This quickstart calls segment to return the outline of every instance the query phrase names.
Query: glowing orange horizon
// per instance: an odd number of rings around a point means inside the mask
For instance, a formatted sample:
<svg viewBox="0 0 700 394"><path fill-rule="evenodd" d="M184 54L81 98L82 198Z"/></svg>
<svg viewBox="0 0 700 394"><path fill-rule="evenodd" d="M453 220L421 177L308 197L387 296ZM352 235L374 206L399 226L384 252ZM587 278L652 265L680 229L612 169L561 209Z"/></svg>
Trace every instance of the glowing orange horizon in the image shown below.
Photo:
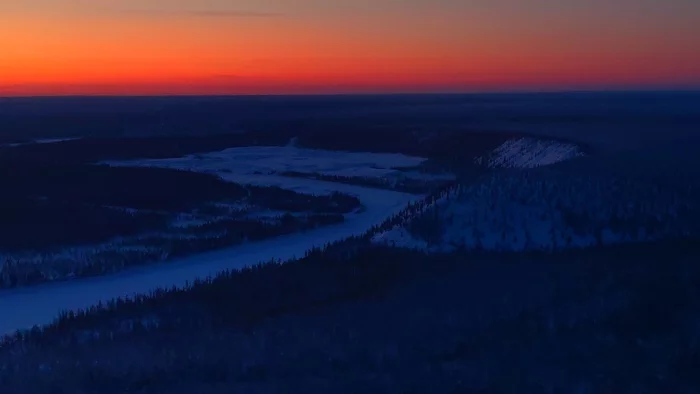
<svg viewBox="0 0 700 394"><path fill-rule="evenodd" d="M644 30L634 25L612 24L570 26L564 23L551 23L547 28L530 20L514 20L498 25L480 16L443 12L406 13L396 16L362 14L348 17L316 18L255 17L245 18L189 16L153 17L149 15L58 15L43 13L3 13L0 8L0 96L57 95L234 94L404 92L459 91L503 89L613 86L679 86L700 84L700 46L695 38L700 29L689 22L667 22L663 30Z"/></svg>

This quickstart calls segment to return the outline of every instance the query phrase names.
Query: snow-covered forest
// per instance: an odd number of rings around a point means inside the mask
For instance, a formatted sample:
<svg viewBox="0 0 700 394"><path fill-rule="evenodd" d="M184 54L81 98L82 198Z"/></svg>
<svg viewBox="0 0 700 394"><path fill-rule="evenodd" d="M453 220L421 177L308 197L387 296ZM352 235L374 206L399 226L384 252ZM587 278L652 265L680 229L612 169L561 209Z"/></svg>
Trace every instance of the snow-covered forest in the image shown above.
<svg viewBox="0 0 700 394"><path fill-rule="evenodd" d="M537 170L509 170L487 175L475 181L465 181L452 192L435 203L423 208L423 213L408 219L406 223L377 235L373 241L404 247L443 252L453 251L461 248L510 251L567 249L625 242L638 242L696 235L700 233L698 202L700 190L667 188L645 182L605 174L584 176L541 169Z"/></svg>
<svg viewBox="0 0 700 394"><path fill-rule="evenodd" d="M525 137L520 138L512 138L507 140L492 151L486 155L478 157L473 161L477 164L491 168L535 168L554 164L586 155L578 145L571 143L539 138Z"/></svg>

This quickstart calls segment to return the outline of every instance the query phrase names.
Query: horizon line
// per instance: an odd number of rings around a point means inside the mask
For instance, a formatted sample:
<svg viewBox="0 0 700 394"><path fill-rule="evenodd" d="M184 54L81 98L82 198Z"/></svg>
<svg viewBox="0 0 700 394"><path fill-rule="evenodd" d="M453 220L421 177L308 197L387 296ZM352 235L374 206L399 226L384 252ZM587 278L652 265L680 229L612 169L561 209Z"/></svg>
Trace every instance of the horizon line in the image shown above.
<svg viewBox="0 0 700 394"><path fill-rule="evenodd" d="M191 97L220 98L249 97L348 97L415 96L454 96L477 95L506 95L559 94L612 93L700 93L700 86L684 87L650 88L651 87L628 88L554 89L491 90L454 92L424 92L365 92L311 93L257 93L207 94L198 93L150 94L58 94L24 95L13 95L5 96L0 93L0 99L39 99L62 98L183 98Z"/></svg>

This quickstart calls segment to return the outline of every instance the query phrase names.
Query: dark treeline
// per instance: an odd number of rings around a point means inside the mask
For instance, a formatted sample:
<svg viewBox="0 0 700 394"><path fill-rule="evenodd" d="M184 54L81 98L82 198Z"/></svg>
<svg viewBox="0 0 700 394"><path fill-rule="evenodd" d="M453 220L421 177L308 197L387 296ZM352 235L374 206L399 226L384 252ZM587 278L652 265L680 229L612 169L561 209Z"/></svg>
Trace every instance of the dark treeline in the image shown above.
<svg viewBox="0 0 700 394"><path fill-rule="evenodd" d="M378 129L368 132L364 138L352 133L307 133L299 135L298 143L305 147L335 150L362 151L385 153L399 153L443 160L461 158L462 162L467 162L466 158L479 156L494 149L510 138L522 137L522 134L512 133L498 133L494 132L484 133L464 132L458 131L428 132L424 131L404 132L390 128L384 130Z"/></svg>
<svg viewBox="0 0 700 394"><path fill-rule="evenodd" d="M86 248L80 255L67 258L46 253L28 262L9 258L0 261L0 288L11 288L34 285L46 282L95 276L113 273L135 266L167 261L185 256L251 242L315 229L319 227L342 223L344 219L343 215L330 213L298 215L287 214L262 220L258 219L234 218L213 221L178 231L144 234L128 242L115 243L90 249Z"/></svg>
<svg viewBox="0 0 700 394"><path fill-rule="evenodd" d="M7 251L43 249L66 245L102 242L114 237L131 235L161 228L165 225L168 213L187 211L211 201L224 200L238 200L247 195L245 189L238 185L222 181L213 176L180 171L152 168L115 168L104 166L82 165L51 165L2 162L0 166L0 181L3 185L3 192L0 197L0 250ZM129 208L134 210L117 209Z"/></svg>
<svg viewBox="0 0 700 394"><path fill-rule="evenodd" d="M428 193L446 184L452 183L451 181L441 180L425 180L405 178L397 179L391 179L375 177L357 176L346 176L325 174L314 172L285 171L278 174L280 175L295 178L312 179L368 187L391 190L413 194L421 194Z"/></svg>
<svg viewBox="0 0 700 394"><path fill-rule="evenodd" d="M372 227L365 235L365 239L369 239L376 234L387 231L399 226L405 226L435 205L441 199L448 199L453 198L458 191L460 186L456 181L449 184L444 185L440 188L435 190L420 200L415 202L409 203L407 207L389 218L380 224Z"/></svg>
<svg viewBox="0 0 700 394"><path fill-rule="evenodd" d="M168 214L190 210L209 202L222 200L235 201L247 196L245 189L238 185L222 181L214 176L174 170L151 168L115 168L104 166L82 165L48 165L36 163L1 162L0 167L0 183L4 185L0 199L0 251L37 250L67 245L103 242L113 237L126 236L162 228L166 223Z"/></svg>
<svg viewBox="0 0 700 394"><path fill-rule="evenodd" d="M0 99L0 129L3 137L20 139L76 136L133 136L175 134L225 133L241 130L255 131L284 129L305 130L341 130L355 131L370 126L395 127L402 130L417 123L430 122L434 128L448 123L457 126L456 121L465 118L460 104L475 102L473 97L464 98L455 96L413 97L403 96L380 96L253 97L93 97ZM500 98L479 97L479 102L504 101ZM446 116L443 105L453 106L452 117ZM389 112L376 112L376 108L383 108Z"/></svg>
<svg viewBox="0 0 700 394"><path fill-rule="evenodd" d="M41 251L65 246L90 244L104 242L115 237L124 237L164 228L168 222L167 215L145 212L128 212L77 202L2 198L0 209L0 252Z"/></svg>
<svg viewBox="0 0 700 394"><path fill-rule="evenodd" d="M241 185L223 181L214 175L169 169L149 167L114 167L103 165L79 165L24 161L0 161L0 181L3 185L3 198L14 196L29 197L37 199L64 202L68 201L85 204L174 212L189 210L206 201L221 199L238 200L248 195L246 191Z"/></svg>
<svg viewBox="0 0 700 394"><path fill-rule="evenodd" d="M198 135L188 134L176 134L148 136L89 137L49 144L30 144L14 147L0 147L0 159L25 160L55 163L92 163L105 160L123 160L145 158L167 158L221 150L232 147L257 146L284 146L296 137L296 142L304 147L310 148L361 152L400 153L433 159L445 164L471 164L471 159L486 154L510 138L527 136L523 133L455 131L448 129L443 131L407 130L403 128L381 127L360 127L347 130L341 129L330 133L324 128L308 127L302 124L297 126L293 123L281 129L277 127L246 132Z"/></svg>
<svg viewBox="0 0 700 394"><path fill-rule="evenodd" d="M344 219L343 215L330 213L295 215L288 213L266 219L266 220L242 218L223 219L187 228L179 235L165 237L156 235L139 238L139 243L148 247L153 247L166 253L169 259L236 245L251 241L258 241L289 234L311 230L319 227L342 223ZM130 265L145 264L141 260L135 259ZM197 237L189 237L185 235L194 235ZM103 263L99 265L107 265Z"/></svg>
<svg viewBox="0 0 700 394"><path fill-rule="evenodd" d="M216 201L233 202L247 199L246 203L269 209L297 212L330 213L346 213L358 208L361 202L355 197L336 193L329 196L306 195L276 187L244 186L222 180L214 175L169 169L140 167L117 167L83 164L64 164L24 161L0 160L0 184L4 185L0 198L0 251L35 250L67 245L102 242L114 237L127 236L163 228L170 215L181 212L188 212Z"/></svg>
<svg viewBox="0 0 700 394"><path fill-rule="evenodd" d="M0 158L36 162L63 163L91 163L108 160L123 160L145 158L161 158L180 157L190 154L217 151L232 147L251 146L277 146L286 144L294 135L289 133L279 132L277 133L239 133L198 135L171 135L140 137L129 136L96 138L90 137L48 144L31 144L14 147L0 147Z"/></svg>
<svg viewBox="0 0 700 394"><path fill-rule="evenodd" d="M276 97L83 97L0 99L0 135L20 139L83 136L139 136L182 133L229 133L241 130L260 132L283 130L358 134L364 132L371 138L372 132L390 129L406 132L476 131L503 127L531 130L552 134L577 135L578 139L629 147L629 135L624 130L644 130L641 140L656 130L670 128L673 135L693 135L698 121L698 94L694 92L662 92L628 93L609 93L501 94L469 95L423 95ZM584 129L595 127L598 132L586 133Z"/></svg>
<svg viewBox="0 0 700 394"><path fill-rule="evenodd" d="M251 200L254 204L275 210L294 212L337 213L348 213L360 207L361 203L357 197L337 192L334 192L328 195L313 195L297 193L291 190L274 187L251 186L245 186L251 192Z"/></svg>

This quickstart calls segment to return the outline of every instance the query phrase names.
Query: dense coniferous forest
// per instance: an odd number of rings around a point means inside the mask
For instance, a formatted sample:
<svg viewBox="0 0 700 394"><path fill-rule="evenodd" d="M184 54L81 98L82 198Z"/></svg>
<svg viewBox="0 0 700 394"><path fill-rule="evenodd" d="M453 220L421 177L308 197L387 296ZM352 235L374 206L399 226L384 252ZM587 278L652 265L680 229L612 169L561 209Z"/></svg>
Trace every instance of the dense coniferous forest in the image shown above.
<svg viewBox="0 0 700 394"><path fill-rule="evenodd" d="M398 179L390 178L333 175L311 172L287 171L278 175L295 178L311 179L355 185L396 191L414 194L425 194L430 192L452 182L452 180L429 180L423 179L401 178Z"/></svg>
<svg viewBox="0 0 700 394"><path fill-rule="evenodd" d="M34 285L46 282L110 274L135 266L172 260L176 258L241 244L315 229L319 227L342 223L344 219L343 215L326 213L295 216L287 213L264 221L244 218L223 219L188 228L177 233L142 233L139 227L138 237L130 241L114 241L100 245L90 245L74 250L70 248L59 249L57 253L31 253L25 259L22 254L5 256L0 262L0 289Z"/></svg>
<svg viewBox="0 0 700 394"><path fill-rule="evenodd" d="M0 178L4 185L8 186L4 196L28 196L56 201L74 201L88 204L163 211L180 211L190 209L203 202L219 199L239 199L248 195L244 187L228 182L223 182L215 176L190 172L156 168L114 167L102 165L76 165L25 161L17 162L0 162Z"/></svg>
<svg viewBox="0 0 700 394"><path fill-rule="evenodd" d="M295 212L336 213L338 214L350 212L360 207L361 203L356 197L337 192L334 192L328 195L308 195L277 187L263 186L252 186L245 186L250 193L252 202L271 209L284 211Z"/></svg>
<svg viewBox="0 0 700 394"><path fill-rule="evenodd" d="M395 228L383 237L388 244L412 248L446 251L462 248L481 248L512 251L565 249L570 248L579 249L594 245L646 241L700 235L699 217L700 189L691 183L681 186L660 185L645 179L609 174L576 172L547 167L539 169L499 171L461 183L458 191L449 202L444 199L438 204L433 204L412 217L402 228Z"/></svg>
<svg viewBox="0 0 700 394"><path fill-rule="evenodd" d="M105 241L113 237L126 236L163 227L167 218L167 213L186 211L211 201L222 200L237 200L247 195L244 188L234 184L220 181L216 177L180 171L157 169L112 168L105 166L81 165L59 165L40 163L3 162L0 166L0 181L6 188L0 199L3 220L0 224L0 249L7 251L50 248L63 245L84 244Z"/></svg>
<svg viewBox="0 0 700 394"><path fill-rule="evenodd" d="M697 239L594 249L576 253L516 254L468 253L430 256L395 248L364 248L348 253L347 244L311 251L305 258L283 264L273 263L225 274L209 281L198 281L185 290L161 290L132 301L120 300L85 312L66 314L52 326L6 338L0 352L0 382L14 394L53 392L72 393L105 392L180 393L203 392L362 392L396 393L417 390L531 393L585 387L596 392L634 393L642 386L654 392L690 392L700 384L694 372L700 365L695 313L700 306Z"/></svg>
<svg viewBox="0 0 700 394"><path fill-rule="evenodd" d="M286 132L268 133L240 133L196 135L180 135L129 137L89 137L49 144L30 144L14 147L0 147L0 158L4 158L34 162L69 163L73 164L88 163L110 160L121 160L145 158L161 158L178 157L190 154L221 150L232 147L249 146L279 146L287 144L294 135Z"/></svg>

